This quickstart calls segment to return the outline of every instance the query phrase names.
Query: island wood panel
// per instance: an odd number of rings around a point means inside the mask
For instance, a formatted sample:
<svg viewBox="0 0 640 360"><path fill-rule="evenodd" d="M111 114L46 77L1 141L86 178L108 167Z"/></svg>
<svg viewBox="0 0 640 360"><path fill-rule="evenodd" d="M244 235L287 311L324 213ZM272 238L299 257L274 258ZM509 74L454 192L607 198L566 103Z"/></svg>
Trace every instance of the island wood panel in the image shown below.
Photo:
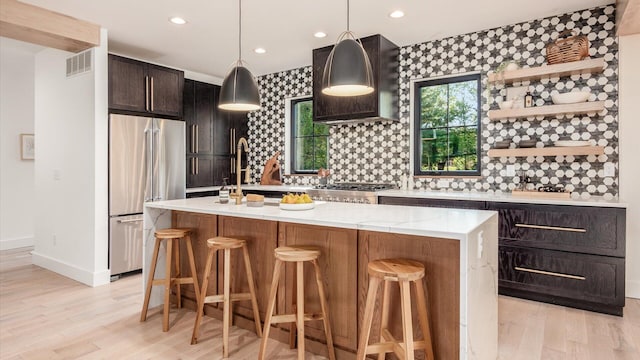
<svg viewBox="0 0 640 360"><path fill-rule="evenodd" d="M425 277L423 281L426 292L435 359L459 359L460 325L460 245L458 240L436 238L368 231L358 231L358 319L359 329L362 322L369 281L367 266L370 261L386 258L404 258L419 261L425 265ZM392 283L390 287L390 330L396 339L402 339L399 286ZM382 291L382 284L378 291L378 295L370 339L369 343L378 342L379 335L380 306ZM414 285L411 285L414 339L423 339L418 325ZM416 359L424 359L424 352L416 351Z"/></svg>
<svg viewBox="0 0 640 360"><path fill-rule="evenodd" d="M356 351L357 344L357 230L331 227L317 226L280 222L278 238L279 246L307 245L319 248L321 252L318 262L323 280L327 299L333 340L335 345L344 347ZM305 265L304 273L305 313L321 313L317 284L315 278L313 267L310 263ZM290 314L295 313L292 306L292 300L294 296L295 272L295 263L287 263L285 267L285 286L279 288L285 292L284 301L285 313ZM305 333L307 337L326 343L323 324L322 320L306 322Z"/></svg>
<svg viewBox="0 0 640 360"><path fill-rule="evenodd" d="M218 216L218 234L222 236L245 240L251 261L252 272L255 284L256 296L261 319L264 323L271 281L275 263L274 252L277 245L278 233L278 222L226 216ZM242 250L234 248L231 252L231 293L249 292ZM239 301L233 303L233 312L253 321L253 312L250 301ZM223 280L224 255L222 251L218 251L218 289L222 292Z"/></svg>
<svg viewBox="0 0 640 360"><path fill-rule="evenodd" d="M192 230L191 234L191 238L197 274L198 285L202 284L208 250L207 243L207 239L217 236L217 216L209 214L201 214L188 212L172 211L172 227L177 228L188 228ZM181 271L184 276L190 274L190 269L186 244L182 240L180 243L180 253ZM216 294L217 288L217 280L215 275L217 267L217 262L215 257L212 264L212 275L209 280L207 291L208 295ZM191 300L196 301L194 289L192 285L182 285L182 297ZM207 304L208 307L216 307L217 304Z"/></svg>

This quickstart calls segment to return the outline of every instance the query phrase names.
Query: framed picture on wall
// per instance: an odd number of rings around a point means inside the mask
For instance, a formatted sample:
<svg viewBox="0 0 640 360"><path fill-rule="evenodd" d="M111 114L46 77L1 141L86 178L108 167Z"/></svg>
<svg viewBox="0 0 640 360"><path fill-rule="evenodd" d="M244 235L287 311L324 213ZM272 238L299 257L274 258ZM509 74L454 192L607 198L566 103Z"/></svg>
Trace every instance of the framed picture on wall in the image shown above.
<svg viewBox="0 0 640 360"><path fill-rule="evenodd" d="M35 134L20 134L21 154L21 160L34 160L35 158L34 135Z"/></svg>

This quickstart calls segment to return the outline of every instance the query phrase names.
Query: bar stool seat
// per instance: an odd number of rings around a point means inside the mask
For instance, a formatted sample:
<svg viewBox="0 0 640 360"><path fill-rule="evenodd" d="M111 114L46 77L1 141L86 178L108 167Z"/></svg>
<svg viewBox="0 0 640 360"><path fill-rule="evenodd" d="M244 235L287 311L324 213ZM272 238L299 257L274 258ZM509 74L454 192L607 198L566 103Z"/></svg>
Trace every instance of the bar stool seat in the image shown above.
<svg viewBox="0 0 640 360"><path fill-rule="evenodd" d="M186 284L193 284L195 290L196 298L200 297L199 287L197 277L192 245L190 235L192 229L182 228L157 229L154 234L155 238L154 250L148 279L146 287L145 296L140 321L142 322L146 321L152 286L157 285L164 285L163 332L169 331L169 315L170 297L171 287L176 286L176 295L177 307L181 309L181 285ZM154 279L160 247L163 240L166 240L166 259L165 278L161 279ZM180 267L180 252L179 241L184 240L186 243L191 274L189 277L182 277ZM172 269L172 262L175 269L174 277L171 275Z"/></svg>
<svg viewBox="0 0 640 360"><path fill-rule="evenodd" d="M223 357L227 359L229 350L229 329L231 321L231 303L235 301L251 301L256 329L256 333L261 338L262 332L258 307L255 292L255 286L252 274L251 264L245 240L226 237L216 237L207 240L207 245L209 249L205 267L200 297L198 299L198 308L192 336L191 344L196 344L199 333L200 325L204 310L204 304L209 303L223 303ZM230 266L231 259L230 254L231 250L242 248L245 267L249 288L249 293L230 293L230 279L231 275ZM222 250L224 255L223 286L223 294L211 295L207 296L207 290L213 259L217 250Z"/></svg>
<svg viewBox="0 0 640 360"><path fill-rule="evenodd" d="M433 350L429 325L426 300L422 283L422 279L425 275L425 269L422 263L407 259L383 259L373 261L368 264L368 273L370 278L364 313L362 328L356 359L364 360L367 354L378 354L378 359L384 359L385 353L392 352L400 359L414 360L414 350L424 350L427 359L434 359ZM390 282L397 282L400 288L403 340L399 341L394 338L388 330L389 314L389 290ZM374 344L368 344L379 282L384 282L381 306L380 343ZM411 311L411 302L410 283L414 283L416 288L418 318L424 341L414 341Z"/></svg>
<svg viewBox="0 0 640 360"><path fill-rule="evenodd" d="M283 246L275 249L274 253L276 260L269 297L269 300L260 349L258 357L259 360L264 360L266 355L267 342L271 324L284 323L296 323L298 342L298 359L303 360L305 355L304 330L304 321L323 320L326 340L328 349L329 359L335 360L335 356L325 292L320 270L317 259L320 257L320 250L314 247L302 246ZM296 314L273 315L280 276L282 268L283 262L296 262ZM304 279L303 274L305 262L311 262L314 267L322 314L304 314Z"/></svg>

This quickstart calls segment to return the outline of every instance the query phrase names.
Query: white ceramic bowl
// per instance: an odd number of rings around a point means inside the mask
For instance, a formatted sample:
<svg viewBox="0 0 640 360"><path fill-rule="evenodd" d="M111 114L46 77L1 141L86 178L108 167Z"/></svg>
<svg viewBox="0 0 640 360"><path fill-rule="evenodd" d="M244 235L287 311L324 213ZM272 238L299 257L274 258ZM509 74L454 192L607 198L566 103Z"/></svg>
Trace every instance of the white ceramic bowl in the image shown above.
<svg viewBox="0 0 640 360"><path fill-rule="evenodd" d="M511 109L513 107L513 103L515 103L511 100L507 100L509 101L502 101L499 105L500 109Z"/></svg>
<svg viewBox="0 0 640 360"><path fill-rule="evenodd" d="M559 94L552 95L552 100L554 104L567 104L578 103L587 101L590 95L590 91L578 91L576 92L570 92Z"/></svg>
<svg viewBox="0 0 640 360"><path fill-rule="evenodd" d="M299 210L309 210L314 208L315 206L315 202L311 202L313 203L292 204L282 203L279 204L280 209L285 210L290 210L294 211Z"/></svg>

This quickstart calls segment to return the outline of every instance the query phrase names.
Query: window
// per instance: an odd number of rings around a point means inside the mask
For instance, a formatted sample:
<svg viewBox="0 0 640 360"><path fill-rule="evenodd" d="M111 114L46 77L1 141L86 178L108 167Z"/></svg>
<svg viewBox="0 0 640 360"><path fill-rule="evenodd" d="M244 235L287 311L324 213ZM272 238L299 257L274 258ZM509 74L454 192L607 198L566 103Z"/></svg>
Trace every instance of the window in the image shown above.
<svg viewBox="0 0 640 360"><path fill-rule="evenodd" d="M328 162L328 140L329 130L328 125L313 123L313 103L311 98L298 99L291 100L291 119L292 123L291 128L291 165L292 173L316 173L319 168L327 168Z"/></svg>
<svg viewBox="0 0 640 360"><path fill-rule="evenodd" d="M480 175L480 168L478 160L480 149L479 135L480 131L480 97L481 93L480 74L474 74L454 77L416 82L414 90L415 101L414 120L414 175L450 175L454 176L467 175Z"/></svg>

